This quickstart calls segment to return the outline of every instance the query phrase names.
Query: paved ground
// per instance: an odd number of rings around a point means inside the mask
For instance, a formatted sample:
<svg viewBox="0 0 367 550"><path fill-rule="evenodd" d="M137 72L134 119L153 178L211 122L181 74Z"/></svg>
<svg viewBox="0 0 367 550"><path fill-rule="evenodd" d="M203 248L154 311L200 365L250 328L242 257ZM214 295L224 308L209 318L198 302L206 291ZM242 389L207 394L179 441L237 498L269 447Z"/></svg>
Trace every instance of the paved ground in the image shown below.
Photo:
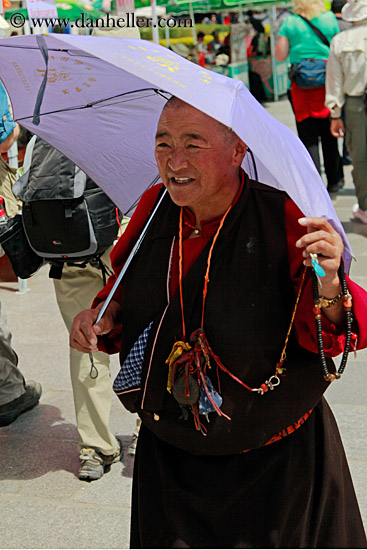
<svg viewBox="0 0 367 550"><path fill-rule="evenodd" d="M76 476L78 467L77 438L68 368L67 333L60 318L47 268L43 268L29 283L30 291L23 295L16 294L16 284L0 284L1 301L8 314L9 325L13 333L13 344L19 355L21 368L26 378L40 381L44 387L41 404L9 426L0 430L0 548L127 548L129 537L130 495L133 460L127 455L121 464L113 465L111 471L100 480L89 484L78 480ZM367 411L366 398L367 352L359 352L357 359L351 358L343 380L335 383L328 391L328 397L339 423L361 507L362 514L367 527ZM353 278L367 289L367 227L350 219L351 207L355 201L350 171L347 167L345 188L333 202L348 234L357 260L352 267ZM111 427L127 447L135 423L135 417L124 410L116 398L112 406ZM293 117L288 102L284 100L266 105L270 113L294 129ZM112 378L119 367L114 360Z"/></svg>

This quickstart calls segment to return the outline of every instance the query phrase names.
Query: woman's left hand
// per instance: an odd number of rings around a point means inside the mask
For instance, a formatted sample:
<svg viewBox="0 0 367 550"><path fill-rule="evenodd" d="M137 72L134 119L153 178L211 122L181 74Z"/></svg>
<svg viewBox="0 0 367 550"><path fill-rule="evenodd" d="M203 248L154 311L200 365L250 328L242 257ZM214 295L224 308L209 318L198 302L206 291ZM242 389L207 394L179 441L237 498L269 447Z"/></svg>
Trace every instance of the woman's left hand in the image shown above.
<svg viewBox="0 0 367 550"><path fill-rule="evenodd" d="M318 262L325 272L325 277L322 277L322 294L328 298L332 298L340 292L340 283L338 275L338 271L344 246L341 236L339 234L326 219L319 217L306 217L298 219L298 222L307 229L307 233L296 242L296 247L303 248L304 265L311 266L311 259L310 254L318 254Z"/></svg>

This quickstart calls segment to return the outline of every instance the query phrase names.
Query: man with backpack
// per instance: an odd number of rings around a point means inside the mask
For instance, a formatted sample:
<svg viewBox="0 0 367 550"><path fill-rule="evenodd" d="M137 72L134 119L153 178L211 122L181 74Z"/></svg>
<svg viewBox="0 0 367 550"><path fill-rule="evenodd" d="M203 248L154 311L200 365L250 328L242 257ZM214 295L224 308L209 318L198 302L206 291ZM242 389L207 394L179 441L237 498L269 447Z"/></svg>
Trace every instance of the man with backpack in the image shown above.
<svg viewBox="0 0 367 550"><path fill-rule="evenodd" d="M89 307L94 297L103 287L110 269L109 253L117 236L120 224L118 211L113 203L95 183L71 161L43 140L35 136L28 143L24 164L24 174L12 189L23 202L23 226L32 250L50 263L50 276L53 280L59 309L68 331L76 314L83 308ZM108 356L101 352L93 354L93 367L88 354L70 349L70 367L76 416L76 422L79 435L80 461L79 479L91 481L99 479L110 465L121 460L122 454L121 442L109 430L109 420L112 397ZM123 223L125 227L129 218L124 218Z"/></svg>
<svg viewBox="0 0 367 550"><path fill-rule="evenodd" d="M105 467L121 460L122 456L121 442L112 433L109 428L109 420L112 396L109 366L109 357L101 352L93 354L93 358L95 369L91 370L91 364L88 354L81 353L70 348L70 369L76 415L76 422L79 435L80 459L79 478L91 481L102 477ZM85 304L91 304L93 294L104 286L102 269L88 262L84 267L76 265L64 266L61 279L53 279L57 302L62 316L66 326L69 332L73 320L80 307ZM109 256L112 246L101 257L101 262L109 267L110 263Z"/></svg>

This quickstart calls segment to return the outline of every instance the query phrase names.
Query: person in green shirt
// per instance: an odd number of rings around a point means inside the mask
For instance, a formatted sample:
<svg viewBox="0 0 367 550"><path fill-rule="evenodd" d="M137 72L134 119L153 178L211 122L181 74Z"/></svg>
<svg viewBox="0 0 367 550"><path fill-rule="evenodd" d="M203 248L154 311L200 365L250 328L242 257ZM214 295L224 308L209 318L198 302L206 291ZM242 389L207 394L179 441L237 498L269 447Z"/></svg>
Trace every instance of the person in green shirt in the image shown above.
<svg viewBox="0 0 367 550"><path fill-rule="evenodd" d="M289 59L291 64L299 63L302 58L306 58L327 59L329 55L329 47L322 43L310 26L299 17L298 13L311 21L326 37L330 42L334 35L340 32L340 28L337 20L334 14L330 11L324 11L314 16L314 10L312 9L315 5L319 5L319 1L312 1L306 4L306 2L297 0L296 4L300 6L299 10L294 9L293 15L288 16L283 22L279 31L279 36L287 38L289 43ZM305 10L301 9L301 4L305 4Z"/></svg>

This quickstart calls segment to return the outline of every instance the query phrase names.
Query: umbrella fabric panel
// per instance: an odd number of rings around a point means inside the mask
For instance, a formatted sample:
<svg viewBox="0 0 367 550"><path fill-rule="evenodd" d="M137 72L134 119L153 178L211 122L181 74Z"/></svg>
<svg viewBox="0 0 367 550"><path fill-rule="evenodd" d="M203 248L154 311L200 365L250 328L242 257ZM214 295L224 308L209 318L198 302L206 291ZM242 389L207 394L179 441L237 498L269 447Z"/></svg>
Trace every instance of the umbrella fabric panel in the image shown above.
<svg viewBox="0 0 367 550"><path fill-rule="evenodd" d="M341 225L336 215L327 190L323 182L319 185L321 179L311 158L303 144L292 131L274 118L256 101L244 85L242 91L238 95L234 103L232 128L250 147L255 157L260 181L270 184L276 188L286 190L289 195L301 208L305 215L313 216L325 214L328 219L335 218L334 226L339 230ZM243 101L244 95L248 96L247 101ZM317 193L317 204L315 204L315 193ZM302 158L302 169L299 163Z"/></svg>
<svg viewBox="0 0 367 550"><path fill-rule="evenodd" d="M136 89L153 88L164 90L177 96L225 124L231 127L231 110L227 107L232 105L238 82L200 67L161 46L143 40L82 36L54 35L44 37L49 49L49 75L41 110L41 113L69 108L73 105L79 107L94 101L99 97L105 99ZM32 47L24 49L21 45L24 37L12 37L13 43L6 42L10 46L16 46L7 51L6 58L0 60L0 70L11 71L6 81L6 86L10 95L16 97L19 76L27 78L27 84L23 83L21 94L27 93L27 102L15 102L14 111L17 120L33 113L34 101L43 78L45 65L37 43L37 36L31 35L26 42ZM216 95L221 101L207 101ZM13 61L9 64L10 50ZM0 45L6 47L3 40ZM140 78L143 74L147 79ZM60 48L64 51L54 51Z"/></svg>
<svg viewBox="0 0 367 550"><path fill-rule="evenodd" d="M226 125L231 127L231 111L229 107L233 102L238 82L203 68L194 64L162 46L146 41L131 39L125 39L121 42L113 39L79 36L70 36L65 35L54 39L68 45L72 44L75 49L79 48L92 55L101 58L117 68L122 69L127 73L138 78L144 78L145 86L164 90L178 97L210 115ZM215 101L207 101L213 97Z"/></svg>
<svg viewBox="0 0 367 550"><path fill-rule="evenodd" d="M93 108L93 125L88 110L73 111L73 123L67 113L61 112L42 117L42 122L37 128L37 135L51 143L72 160L100 186L123 212L127 213L136 200L149 186L158 173L154 156L154 136L159 117L164 101L160 96L155 95L148 104L145 99L125 102L108 102ZM21 123L31 131L36 129L30 119ZM132 140L118 138L122 134L132 136ZM139 130L137 140L133 140L137 126ZM57 130L58 137L55 141L55 130Z"/></svg>
<svg viewBox="0 0 367 550"><path fill-rule="evenodd" d="M96 58L82 51L73 49L64 49L64 44L53 35L47 38L49 61L46 90L42 101L41 112L46 113L71 109L77 110L101 100L113 98L119 94L150 87L151 85L138 77L122 71L118 71L107 63L102 63ZM36 41L37 37L33 35L32 48L24 48L20 46L22 37L12 37L15 48L11 50L11 62L9 66L8 53L5 49L5 55L0 57L0 70L10 71L5 85L14 105L14 115L17 120L22 123L23 118L28 118L32 116L39 89L45 76L45 63ZM110 39L100 38L96 39L103 42ZM16 100L19 96L23 97L23 101ZM56 51L61 47L63 51Z"/></svg>

